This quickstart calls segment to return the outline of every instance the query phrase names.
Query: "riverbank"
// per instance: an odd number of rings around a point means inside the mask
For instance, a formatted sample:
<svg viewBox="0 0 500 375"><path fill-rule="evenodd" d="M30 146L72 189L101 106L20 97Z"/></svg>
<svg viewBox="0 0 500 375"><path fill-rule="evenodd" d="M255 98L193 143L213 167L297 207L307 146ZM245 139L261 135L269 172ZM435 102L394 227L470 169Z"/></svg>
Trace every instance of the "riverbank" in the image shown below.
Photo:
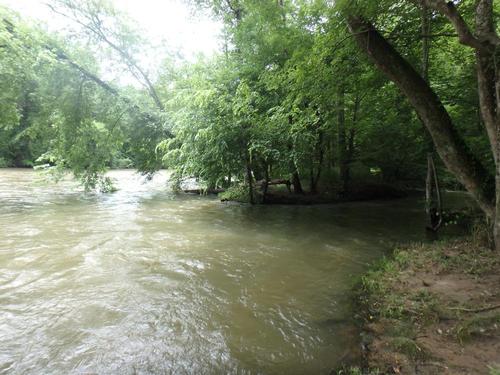
<svg viewBox="0 0 500 375"><path fill-rule="evenodd" d="M288 190L283 187L279 188L274 187L267 190L265 194L258 188L254 188L254 202L261 204L272 205L305 205L328 204L360 201L381 200L389 200L402 198L420 193L413 190L400 188L392 185L380 183L364 183L352 187L348 192L344 192L337 186L333 186L329 189L323 190L317 193L305 192L299 194ZM236 185L224 191L212 190L207 191L198 189L192 190L183 190L187 193L204 194L211 194L216 193L223 202L232 202L249 203L248 187L244 185Z"/></svg>
<svg viewBox="0 0 500 375"><path fill-rule="evenodd" d="M421 245L415 245L395 250L391 259L385 259L362 278L357 299L361 313L365 373L357 369L338 373L370 374L500 374L500 260L500 254L492 252L477 239L467 239Z"/></svg>
<svg viewBox="0 0 500 375"><path fill-rule="evenodd" d="M353 187L349 192L343 192L339 189L334 189L315 194L310 193L300 194L289 193L285 191L272 191L267 193L262 199L262 203L267 204L296 204L300 205L319 204L325 204L349 202L377 200L387 200L403 198L413 193L413 191L405 190L386 184L365 184Z"/></svg>

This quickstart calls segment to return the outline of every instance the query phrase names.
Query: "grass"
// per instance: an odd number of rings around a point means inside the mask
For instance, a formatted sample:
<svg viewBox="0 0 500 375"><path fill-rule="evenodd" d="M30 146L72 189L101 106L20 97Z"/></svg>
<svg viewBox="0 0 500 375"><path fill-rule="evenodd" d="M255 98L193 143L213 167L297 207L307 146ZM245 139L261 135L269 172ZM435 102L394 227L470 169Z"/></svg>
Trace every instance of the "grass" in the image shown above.
<svg viewBox="0 0 500 375"><path fill-rule="evenodd" d="M438 266L441 272L447 272L458 271L473 275L480 276L500 268L500 261L499 257L491 257L491 250L483 245L481 241L473 237L468 240L442 241L431 244L414 244L405 249L395 249L392 259L383 259L386 264L382 264L382 272L385 274L392 272L394 274L409 268L420 270L427 268L430 264Z"/></svg>
<svg viewBox="0 0 500 375"><path fill-rule="evenodd" d="M488 273L498 268L500 264L498 257L492 257L490 250L484 247L476 246L474 242L471 241L466 244L460 243L456 243L454 247L455 253L451 256L445 251L443 246L436 246L433 250L431 255L434 262L439 264L442 271L444 272L448 272L460 270L467 274L478 276Z"/></svg>
<svg viewBox="0 0 500 375"><path fill-rule="evenodd" d="M371 320L375 317L390 319L399 319L411 317L412 323L426 324L435 321L438 317L438 306L437 301L433 295L424 290L419 290L411 292L404 290L399 290L393 286L400 282L399 277L401 273L415 263L415 252L410 252L406 250L395 250L393 259L384 258L375 268L362 278L361 287L361 293L360 297L365 308L370 312L367 320Z"/></svg>
<svg viewBox="0 0 500 375"><path fill-rule="evenodd" d="M471 317L466 318L462 320L455 326L454 331L456 337L459 341L463 343L470 340L476 336L481 335L487 335L490 333L500 330L500 312L491 312L485 315L474 315Z"/></svg>
<svg viewBox="0 0 500 375"><path fill-rule="evenodd" d="M350 367L336 371L336 375L381 375L384 373L377 369L370 369L372 370L364 369L363 369L359 367ZM498 374L493 374L496 375Z"/></svg>
<svg viewBox="0 0 500 375"><path fill-rule="evenodd" d="M420 359L425 359L430 358L430 354L425 350L423 348L419 347L415 340L404 336L399 336L401 337L396 337L392 338L389 342L389 346L394 350L399 353L405 354L407 356L415 360Z"/></svg>
<svg viewBox="0 0 500 375"><path fill-rule="evenodd" d="M410 317L412 322L424 325L435 322L441 315L446 314L433 294L423 289L412 291L402 288L398 288L398 283L402 282L402 275L407 271L428 269L431 265L437 267L440 272L445 272L459 271L470 275L479 276L493 272L500 267L499 257L492 257L490 250L483 247L475 246L473 242L457 241L453 242L439 242L431 245L415 244L408 248L395 250L392 258L384 258L369 271L361 280L361 292L358 296L364 307L369 313L368 320L372 320L375 317L390 319L401 319ZM448 251L450 247L454 250L452 255Z"/></svg>
<svg viewBox="0 0 500 375"><path fill-rule="evenodd" d="M441 279L456 285L453 293L467 293L460 283L469 281L472 286L489 279L488 290L495 291L494 279L490 279L500 267L500 257L473 236L467 239L442 241L431 244L415 244L402 248L395 249L391 257L384 258L372 267L371 271L363 276L357 288L358 292L356 297L366 333L378 343L380 350L373 356L372 346L367 354L368 365L376 367L385 366L385 360L376 360L382 354L394 359L397 353L408 359L409 363L438 363L442 360L446 364L447 359L433 356L423 345L449 341L459 346L474 340L496 339L500 331L500 310L480 311L495 304L483 299L479 290L475 296L462 306L454 306L456 302L455 297L450 297L440 284ZM499 364L492 362L490 370L490 375L500 375ZM347 374L366 374L355 368L354 372L343 372ZM426 337L425 341L420 341L418 337Z"/></svg>

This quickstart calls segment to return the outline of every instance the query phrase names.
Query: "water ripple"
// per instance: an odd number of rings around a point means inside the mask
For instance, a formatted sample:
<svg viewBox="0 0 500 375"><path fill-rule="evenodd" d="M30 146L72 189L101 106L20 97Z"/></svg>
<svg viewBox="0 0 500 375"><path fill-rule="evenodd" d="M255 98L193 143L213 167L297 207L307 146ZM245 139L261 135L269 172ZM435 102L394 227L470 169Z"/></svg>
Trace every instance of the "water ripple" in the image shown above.
<svg viewBox="0 0 500 375"><path fill-rule="evenodd" d="M81 373L117 374L216 374L223 373L246 374L328 374L347 349L357 344L349 319L352 313L347 302L352 275L362 272L367 262L381 255L387 247L387 241L410 237L421 217L414 213L407 221L395 220L389 229L383 221L398 217L416 202L404 200L390 208L382 204L309 207L255 207L223 204L212 198L170 194L165 188L168 174L161 172L151 182L129 171L111 172L119 191L113 194L85 194L75 181L67 179L56 185L42 181L35 172L0 169L0 374Z"/></svg>

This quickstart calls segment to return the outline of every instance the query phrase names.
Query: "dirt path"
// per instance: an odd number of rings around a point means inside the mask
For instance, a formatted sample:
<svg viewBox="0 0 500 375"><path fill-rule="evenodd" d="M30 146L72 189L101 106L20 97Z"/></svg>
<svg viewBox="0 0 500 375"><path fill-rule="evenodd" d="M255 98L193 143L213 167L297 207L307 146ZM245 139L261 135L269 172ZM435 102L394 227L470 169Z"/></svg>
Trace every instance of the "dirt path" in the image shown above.
<svg viewBox="0 0 500 375"><path fill-rule="evenodd" d="M421 245L396 251L394 259L385 262L363 280L363 291L360 298L366 314L364 340L367 362L373 373L386 374L394 373L411 374L500 374L500 255L469 241L457 241L430 245Z"/></svg>

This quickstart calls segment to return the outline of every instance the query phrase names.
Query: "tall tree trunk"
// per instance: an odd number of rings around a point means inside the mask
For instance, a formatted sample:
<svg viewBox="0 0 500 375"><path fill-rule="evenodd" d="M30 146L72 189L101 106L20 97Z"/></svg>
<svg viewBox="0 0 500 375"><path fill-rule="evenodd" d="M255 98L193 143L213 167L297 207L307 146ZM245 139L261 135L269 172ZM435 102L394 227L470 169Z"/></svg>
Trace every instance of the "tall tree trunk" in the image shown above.
<svg viewBox="0 0 500 375"><path fill-rule="evenodd" d="M493 17L493 4L492 0L479 0L476 2L475 33L480 40L489 40L491 36L496 36L497 40L497 44L490 43L489 48L476 48L477 82L478 80L479 103L481 115L489 138L496 167L495 179L496 197L494 228L494 238L497 250L500 251L500 133L500 41L496 35Z"/></svg>
<svg viewBox="0 0 500 375"><path fill-rule="evenodd" d="M319 130L318 138L318 142L316 146L317 152L317 157L318 165L316 170L316 174L314 174L314 168L312 163L311 167L311 189L310 189L312 194L317 194L318 190L318 186L322 171L324 159L323 140L323 132Z"/></svg>
<svg viewBox="0 0 500 375"><path fill-rule="evenodd" d="M437 172L435 166L433 155L432 153L428 153L427 160L427 167L426 190L426 200L427 204L426 208L428 215L429 219L429 223L427 227L430 231L436 232L440 228L443 219L441 209L442 205L441 200L441 194Z"/></svg>
<svg viewBox="0 0 500 375"><path fill-rule="evenodd" d="M268 163L266 161L265 176L264 181L262 185L262 203L266 203L266 198L269 185L270 177L270 167Z"/></svg>
<svg viewBox="0 0 500 375"><path fill-rule="evenodd" d="M300 179L300 176L298 171L296 167L295 166L295 170L292 174L292 181L293 189L295 194L304 194L304 193Z"/></svg>
<svg viewBox="0 0 500 375"><path fill-rule="evenodd" d="M303 190L298 169L296 162L292 158L290 161L291 178L293 187L294 187L294 193L297 194L303 194ZM288 145L288 149L290 154L293 149L293 143L290 141ZM293 118L290 114L288 117L288 122L290 126L291 126L293 122Z"/></svg>
<svg viewBox="0 0 500 375"><path fill-rule="evenodd" d="M319 180L321 176L324 159L324 136L322 128L321 130L322 121L321 114L319 108L316 108L316 114L317 120L313 125L311 130L317 133L318 138L315 147L315 149L311 158L310 175L310 192L317 195L318 189ZM316 174L315 171L315 165L316 161L317 163Z"/></svg>
<svg viewBox="0 0 500 375"><path fill-rule="evenodd" d="M349 182L350 180L350 166L354 160L355 154L355 144L356 130L359 118L359 114L362 98L358 90L356 93L352 117L352 122L351 127L349 131L347 146L347 157L349 168Z"/></svg>
<svg viewBox="0 0 500 375"><path fill-rule="evenodd" d="M349 163L347 159L347 151L345 113L345 90L343 86L341 86L338 91L337 102L337 114L338 136L338 153L339 163L340 179L342 184L342 188L343 192L347 192L349 188L349 179L350 175L349 170Z"/></svg>
<svg viewBox="0 0 500 375"><path fill-rule="evenodd" d="M311 158L310 175L310 193L312 194L316 194L317 192L317 188L315 180L314 165L314 158Z"/></svg>
<svg viewBox="0 0 500 375"><path fill-rule="evenodd" d="M450 117L440 100L429 85L421 76L367 20L357 16L349 16L347 20L350 30L359 46L385 75L395 83L408 99L412 105L430 133L437 151L446 166L466 188L476 200L488 218L495 219L495 206L492 202L494 198L491 189L491 177L485 169L473 156L467 148L454 127Z"/></svg>
<svg viewBox="0 0 500 375"><path fill-rule="evenodd" d="M252 205L255 204L254 192L253 189L253 181L251 164L251 160L250 153L247 148L246 155L246 181L247 183L249 200Z"/></svg>
<svg viewBox="0 0 500 375"><path fill-rule="evenodd" d="M349 174L350 172L350 164L354 161L355 143L356 129L352 127L349 131L347 146L347 158L349 165Z"/></svg>
<svg viewBox="0 0 500 375"><path fill-rule="evenodd" d="M494 221L494 238L497 251L500 251L500 159L500 78L500 38L495 27L494 17L493 0L476 0L475 7L475 31L473 32L452 1L428 0L420 0L421 4L429 7L439 12L450 21L457 33L460 43L474 49L476 53L477 76L480 108L482 117L489 139L494 160L496 165L495 180L495 206L493 212L486 215ZM480 205L484 211L484 206L480 201Z"/></svg>
<svg viewBox="0 0 500 375"><path fill-rule="evenodd" d="M426 197L426 203L425 207L428 220L427 228L435 232L439 229L442 223L442 215L441 192L436 190L439 186L437 171L435 167L434 158L435 148L433 144L432 139L423 121L421 121L424 133L424 138L428 152L427 153ZM422 40L422 78L429 84L429 75L430 55L431 41L430 37L432 28L431 25L431 11L425 3L422 7L421 18Z"/></svg>
<svg viewBox="0 0 500 375"><path fill-rule="evenodd" d="M329 137L327 155L329 155L328 165L330 169L334 169L335 167L336 158L335 147L335 141L334 137Z"/></svg>

